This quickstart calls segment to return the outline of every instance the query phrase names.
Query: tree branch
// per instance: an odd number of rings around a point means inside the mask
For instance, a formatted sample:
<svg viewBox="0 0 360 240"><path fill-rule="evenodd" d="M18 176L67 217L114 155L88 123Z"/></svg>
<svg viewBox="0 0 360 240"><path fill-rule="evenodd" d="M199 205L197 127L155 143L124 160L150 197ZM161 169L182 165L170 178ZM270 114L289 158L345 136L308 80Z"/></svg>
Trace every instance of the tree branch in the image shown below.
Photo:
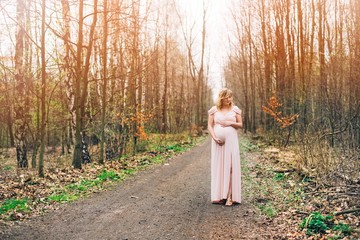
<svg viewBox="0 0 360 240"><path fill-rule="evenodd" d="M353 209L349 209L342 211L336 212L335 211L334 216L336 216L344 214L352 213L356 212L360 212L360 208L357 208Z"/></svg>

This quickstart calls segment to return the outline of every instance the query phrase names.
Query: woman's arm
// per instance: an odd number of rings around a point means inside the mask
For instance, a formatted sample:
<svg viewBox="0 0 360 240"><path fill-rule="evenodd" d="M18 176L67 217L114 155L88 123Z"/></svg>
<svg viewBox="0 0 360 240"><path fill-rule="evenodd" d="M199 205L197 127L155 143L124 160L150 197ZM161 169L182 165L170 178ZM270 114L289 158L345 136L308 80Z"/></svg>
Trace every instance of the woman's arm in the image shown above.
<svg viewBox="0 0 360 240"><path fill-rule="evenodd" d="M213 130L214 122L214 116L212 113L210 116L209 114L208 121L208 130L210 134L213 139L217 144L222 145L224 144L224 142L215 136L214 129Z"/></svg>
<svg viewBox="0 0 360 240"><path fill-rule="evenodd" d="M236 122L230 121L221 121L220 124L221 126L226 127L230 127L230 126L236 129L242 128L243 126L243 124L241 114L236 114Z"/></svg>
<svg viewBox="0 0 360 240"><path fill-rule="evenodd" d="M233 127L237 129L242 128L243 126L242 118L241 114L236 114L236 122L230 125Z"/></svg>

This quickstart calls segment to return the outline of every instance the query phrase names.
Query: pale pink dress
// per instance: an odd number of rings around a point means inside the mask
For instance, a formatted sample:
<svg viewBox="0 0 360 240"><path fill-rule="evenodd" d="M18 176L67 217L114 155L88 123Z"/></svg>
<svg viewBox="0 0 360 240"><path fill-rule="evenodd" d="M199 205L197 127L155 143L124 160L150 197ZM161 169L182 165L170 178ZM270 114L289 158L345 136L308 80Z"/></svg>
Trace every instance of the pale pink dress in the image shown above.
<svg viewBox="0 0 360 240"><path fill-rule="evenodd" d="M219 112L215 106L208 111L209 115L214 115L214 132L216 137L219 138L226 143L220 147L213 139L211 145L211 201L214 202L219 201L223 199L227 199L230 181L230 172L232 167L232 201L239 203L241 202L241 176L240 155L237 129L230 126L228 127L223 127L219 125L219 121L236 121L236 114L241 114L241 111L238 107L234 106L231 111L224 113Z"/></svg>

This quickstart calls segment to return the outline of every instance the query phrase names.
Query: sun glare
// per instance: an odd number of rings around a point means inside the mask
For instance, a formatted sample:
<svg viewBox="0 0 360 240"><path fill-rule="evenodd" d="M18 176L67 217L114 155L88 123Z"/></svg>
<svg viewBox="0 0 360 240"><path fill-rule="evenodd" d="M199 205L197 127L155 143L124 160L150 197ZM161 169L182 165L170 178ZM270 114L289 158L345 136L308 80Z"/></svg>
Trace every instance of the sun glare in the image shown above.
<svg viewBox="0 0 360 240"><path fill-rule="evenodd" d="M204 7L206 11L206 37L207 51L206 56L209 62L209 68L208 73L209 83L216 94L223 85L224 80L223 71L223 67L228 49L227 42L227 25L225 17L229 4L229 0L222 1L214 0L183 0L178 3L185 12L187 20L187 24L191 26L195 23L198 33L197 35L201 36L201 30Z"/></svg>

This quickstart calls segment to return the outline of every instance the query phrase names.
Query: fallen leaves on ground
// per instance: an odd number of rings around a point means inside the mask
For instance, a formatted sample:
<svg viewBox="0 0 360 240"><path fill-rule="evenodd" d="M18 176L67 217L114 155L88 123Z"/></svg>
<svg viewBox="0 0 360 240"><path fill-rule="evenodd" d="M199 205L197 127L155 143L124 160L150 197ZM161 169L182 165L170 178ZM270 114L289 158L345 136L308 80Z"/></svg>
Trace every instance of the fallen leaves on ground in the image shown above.
<svg viewBox="0 0 360 240"><path fill-rule="evenodd" d="M159 163L182 152L195 143L184 142L176 144L182 148L176 151L165 147L160 151L153 151L142 153L124 158L120 160L106 161L103 166L96 163L84 164L81 169L75 169L72 167L57 168L51 165L46 169L44 178L37 177L37 171L33 169L17 170L17 173L9 174L9 171L4 174L0 174L0 207L8 200L18 199L26 201L26 209L19 212L16 208L6 211L5 207L0 213L0 226L3 224L9 224L29 218L60 207L61 202L72 201L85 196L92 192L97 192L111 184L112 181L107 181L106 175L104 181L97 181L103 172L113 173L118 176L114 180L122 180L125 176L130 175L142 168L153 163ZM53 195L55 200L50 200ZM203 141L199 139L196 141Z"/></svg>
<svg viewBox="0 0 360 240"><path fill-rule="evenodd" d="M320 184L314 179L312 179L302 172L294 168L293 164L296 159L296 154L289 150L285 150L273 147L265 148L253 152L245 153L246 162L249 173L250 184L245 191L251 191L249 199L264 217L264 222L274 239L359 239L360 233L360 212L355 212L346 214L334 215L334 213L350 209L359 208L360 200L360 187L358 183L351 184L335 180ZM334 220L334 224L348 224L353 230L348 236L332 230L328 230L324 233L312 234L306 234L306 229L300 229L300 223L313 212L320 212L321 214L334 216ZM251 144L255 145L258 143L254 142Z"/></svg>

